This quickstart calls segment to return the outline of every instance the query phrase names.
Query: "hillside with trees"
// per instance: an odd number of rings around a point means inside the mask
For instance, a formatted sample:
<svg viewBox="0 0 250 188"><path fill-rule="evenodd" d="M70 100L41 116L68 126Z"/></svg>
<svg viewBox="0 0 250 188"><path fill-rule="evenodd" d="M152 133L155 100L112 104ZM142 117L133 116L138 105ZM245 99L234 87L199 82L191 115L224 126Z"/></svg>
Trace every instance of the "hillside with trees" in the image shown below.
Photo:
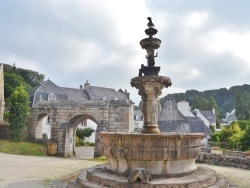
<svg viewBox="0 0 250 188"><path fill-rule="evenodd" d="M246 85L238 86L234 86L228 89L226 88L215 89L213 90L199 91L192 89L193 90L188 90L184 93L180 93L170 94L160 99L162 103L164 101L166 97L174 97L176 101L176 102L183 101L188 101L191 107L194 107L196 99L197 97L201 99L211 100L212 96L218 106L219 113L221 117L225 116L226 112L228 112L232 111L235 107L235 98L238 92L239 93L243 94L244 93L250 93L250 85L244 84Z"/></svg>

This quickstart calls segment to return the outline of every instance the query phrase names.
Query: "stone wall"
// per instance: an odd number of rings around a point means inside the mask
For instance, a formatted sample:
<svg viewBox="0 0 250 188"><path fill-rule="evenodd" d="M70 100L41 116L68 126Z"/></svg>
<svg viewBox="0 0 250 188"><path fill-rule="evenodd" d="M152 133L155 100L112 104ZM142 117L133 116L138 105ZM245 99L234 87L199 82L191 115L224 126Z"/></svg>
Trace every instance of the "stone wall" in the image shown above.
<svg viewBox="0 0 250 188"><path fill-rule="evenodd" d="M202 163L210 164L215 165L223 166L234 167L246 169L250 169L250 159L248 158L244 158L232 156L222 155L218 154L206 153L200 153L200 155L198 159L197 158L197 162Z"/></svg>
<svg viewBox="0 0 250 188"><path fill-rule="evenodd" d="M4 124L0 124L0 139L8 139L10 138L10 134L9 125ZM23 130L22 135L24 140L27 140L28 132L27 127Z"/></svg>
<svg viewBox="0 0 250 188"><path fill-rule="evenodd" d="M10 134L9 126L8 125L0 124L0 139L8 139Z"/></svg>
<svg viewBox="0 0 250 188"><path fill-rule="evenodd" d="M223 151L223 153L224 155L238 157L245 158L245 154L244 153L239 151L234 151L227 150Z"/></svg>

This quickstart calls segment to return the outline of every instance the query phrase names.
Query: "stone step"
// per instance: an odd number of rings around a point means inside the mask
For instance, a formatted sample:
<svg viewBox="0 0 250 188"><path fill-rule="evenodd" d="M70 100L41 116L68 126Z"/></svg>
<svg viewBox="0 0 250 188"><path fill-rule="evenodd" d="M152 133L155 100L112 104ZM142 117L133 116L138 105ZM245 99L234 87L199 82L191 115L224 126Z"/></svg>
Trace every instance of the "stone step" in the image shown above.
<svg viewBox="0 0 250 188"><path fill-rule="evenodd" d="M120 176L110 173L104 170L103 165L98 165L96 166L84 171L78 176L77 181L77 186L80 188L104 188L108 187L119 188L156 188L154 187L161 188L184 188L182 187L193 188L223 188L234 187L229 186L227 179L223 176L218 174L212 169L202 167L198 167L197 171L190 175L177 178L155 178L147 184L136 182L132 184L128 183L127 177Z"/></svg>
<svg viewBox="0 0 250 188"><path fill-rule="evenodd" d="M72 180L68 182L66 188L77 188L76 182L76 178L75 180Z"/></svg>

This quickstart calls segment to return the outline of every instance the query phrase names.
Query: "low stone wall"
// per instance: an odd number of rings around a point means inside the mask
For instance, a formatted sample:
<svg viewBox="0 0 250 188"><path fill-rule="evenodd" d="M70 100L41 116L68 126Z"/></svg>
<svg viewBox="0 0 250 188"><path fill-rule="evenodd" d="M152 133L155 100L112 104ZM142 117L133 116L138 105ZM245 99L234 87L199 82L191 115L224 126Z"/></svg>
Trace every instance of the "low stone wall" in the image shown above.
<svg viewBox="0 0 250 188"><path fill-rule="evenodd" d="M201 152L207 153L211 153L211 148L207 148L201 147Z"/></svg>
<svg viewBox="0 0 250 188"><path fill-rule="evenodd" d="M0 139L8 139L10 138L10 134L9 125L3 124L4 125L0 125ZM26 127L23 131L23 139L26 140L27 140L28 134L27 129Z"/></svg>
<svg viewBox="0 0 250 188"><path fill-rule="evenodd" d="M1 124L0 127L0 139L8 139L10 134L9 126L4 124Z"/></svg>
<svg viewBox="0 0 250 188"><path fill-rule="evenodd" d="M235 167L245 169L250 169L250 159L248 158L244 158L231 156L216 154L208 153L204 153L202 152L196 162L209 164L222 166Z"/></svg>
<svg viewBox="0 0 250 188"><path fill-rule="evenodd" d="M242 152L238 151L234 151L226 150L224 152L223 150L223 155L231 156L244 158L247 156Z"/></svg>

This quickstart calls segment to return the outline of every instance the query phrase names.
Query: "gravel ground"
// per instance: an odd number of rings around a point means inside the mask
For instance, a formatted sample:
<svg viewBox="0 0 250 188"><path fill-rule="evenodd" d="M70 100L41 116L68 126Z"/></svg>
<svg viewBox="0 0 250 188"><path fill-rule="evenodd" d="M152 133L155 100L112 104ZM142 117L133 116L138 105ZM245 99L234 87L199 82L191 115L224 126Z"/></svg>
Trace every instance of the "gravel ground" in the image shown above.
<svg viewBox="0 0 250 188"><path fill-rule="evenodd" d="M81 170L95 165L99 163L82 159L87 158L91 158L93 148L78 148L77 153L77 158L70 158L48 157L38 157L30 156L14 155L10 154L0 153L0 188L44 188L46 184L47 184L53 180L59 179L64 176L69 177L68 175L80 170ZM225 176L233 183L239 185L240 188L250 188L250 170L245 170L237 168L233 168L225 167L203 164L197 164L200 166L208 167L213 169L217 172Z"/></svg>
<svg viewBox="0 0 250 188"><path fill-rule="evenodd" d="M83 169L88 168L97 164L96 162L85 160L80 160L77 158L70 158L48 157L38 157L32 156L14 155L10 154L0 153L0 188L42 188L46 186L43 186L52 180L57 179L61 177Z"/></svg>
<svg viewBox="0 0 250 188"><path fill-rule="evenodd" d="M214 170L218 173L224 175L232 184L240 186L238 187L240 188L250 188L250 170L248 170L237 168L229 167L219 166L204 164L198 164L199 166L206 167L210 168Z"/></svg>

